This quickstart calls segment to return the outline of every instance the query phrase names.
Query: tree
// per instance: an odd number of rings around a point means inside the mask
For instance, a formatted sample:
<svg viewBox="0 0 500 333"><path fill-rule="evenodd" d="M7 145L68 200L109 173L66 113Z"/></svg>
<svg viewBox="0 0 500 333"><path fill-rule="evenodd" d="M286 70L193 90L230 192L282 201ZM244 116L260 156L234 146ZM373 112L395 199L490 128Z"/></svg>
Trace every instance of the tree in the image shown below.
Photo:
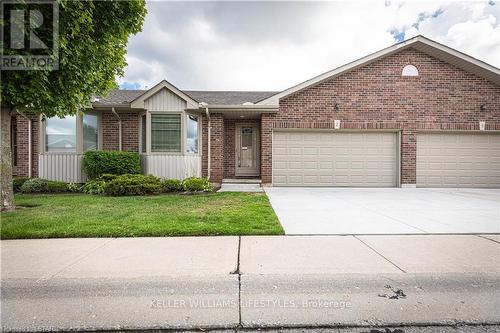
<svg viewBox="0 0 500 333"><path fill-rule="evenodd" d="M0 169L1 211L14 209L10 144L10 121L12 112L21 109L50 117L73 114L78 110L88 106L93 95L103 96L111 89L116 88L116 78L123 75L123 70L126 65L125 57L127 43L130 36L141 31L146 13L145 0L109 1L90 0L86 1L57 0L53 3L59 7L59 36L57 41L59 46L59 70L1 71L1 78L1 162ZM9 25L8 19L4 24Z"/></svg>

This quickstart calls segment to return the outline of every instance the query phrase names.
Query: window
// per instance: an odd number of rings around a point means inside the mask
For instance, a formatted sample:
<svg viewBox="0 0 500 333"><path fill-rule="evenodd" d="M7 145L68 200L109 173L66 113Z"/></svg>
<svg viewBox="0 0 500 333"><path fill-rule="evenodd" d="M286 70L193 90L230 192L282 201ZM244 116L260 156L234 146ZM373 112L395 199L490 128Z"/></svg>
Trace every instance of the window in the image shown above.
<svg viewBox="0 0 500 333"><path fill-rule="evenodd" d="M402 71L402 76L418 76L419 74L418 69L413 65L405 65Z"/></svg>
<svg viewBox="0 0 500 333"><path fill-rule="evenodd" d="M47 152L67 152L76 153L76 116L68 116L64 118L55 117L46 119L45 136L45 143Z"/></svg>
<svg viewBox="0 0 500 333"><path fill-rule="evenodd" d="M98 119L97 115L87 114L83 114L83 151L92 150L98 150Z"/></svg>
<svg viewBox="0 0 500 333"><path fill-rule="evenodd" d="M165 115L153 114L151 117L151 152L181 152L181 116L177 114L173 115Z"/></svg>
<svg viewBox="0 0 500 333"><path fill-rule="evenodd" d="M146 152L146 119L147 119L145 114L141 116L141 152L144 153Z"/></svg>
<svg viewBox="0 0 500 333"><path fill-rule="evenodd" d="M187 125L186 146L186 152L189 153L198 153L198 117L190 115L188 115L187 118Z"/></svg>

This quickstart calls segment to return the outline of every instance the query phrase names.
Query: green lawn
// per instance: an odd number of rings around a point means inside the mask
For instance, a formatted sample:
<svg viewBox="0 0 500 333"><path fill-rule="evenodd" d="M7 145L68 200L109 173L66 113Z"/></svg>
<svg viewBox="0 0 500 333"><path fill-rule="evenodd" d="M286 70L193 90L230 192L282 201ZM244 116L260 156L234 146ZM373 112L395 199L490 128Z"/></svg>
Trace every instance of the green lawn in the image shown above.
<svg viewBox="0 0 500 333"><path fill-rule="evenodd" d="M283 230L265 194L261 193L230 193L226 192L196 195L169 195L134 197L114 197L77 194L51 195L16 195L16 204L20 207L13 212L1 213L1 239L76 237L115 237L160 236L213 235L269 235L284 234Z"/></svg>

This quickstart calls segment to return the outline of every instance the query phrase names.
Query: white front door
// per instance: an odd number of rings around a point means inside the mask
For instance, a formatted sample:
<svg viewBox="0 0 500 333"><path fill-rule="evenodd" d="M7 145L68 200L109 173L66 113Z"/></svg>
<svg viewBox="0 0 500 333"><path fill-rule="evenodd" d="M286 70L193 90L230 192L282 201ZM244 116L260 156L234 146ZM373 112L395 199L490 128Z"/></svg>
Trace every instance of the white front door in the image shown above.
<svg viewBox="0 0 500 333"><path fill-rule="evenodd" d="M236 156L235 167L235 176L258 176L260 173L260 133L258 124L237 124L235 128L236 133L235 158Z"/></svg>

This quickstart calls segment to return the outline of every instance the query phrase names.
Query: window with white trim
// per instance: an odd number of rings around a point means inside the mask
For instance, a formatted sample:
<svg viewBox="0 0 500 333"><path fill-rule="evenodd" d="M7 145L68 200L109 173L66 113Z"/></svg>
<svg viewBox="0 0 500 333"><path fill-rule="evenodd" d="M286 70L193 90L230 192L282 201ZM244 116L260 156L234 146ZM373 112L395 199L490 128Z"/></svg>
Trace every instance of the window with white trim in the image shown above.
<svg viewBox="0 0 500 333"><path fill-rule="evenodd" d="M151 114L151 152L181 152L181 114Z"/></svg>
<svg viewBox="0 0 500 333"><path fill-rule="evenodd" d="M198 153L199 132L198 117L193 115L187 115L186 132L186 152L195 154Z"/></svg>
<svg viewBox="0 0 500 333"><path fill-rule="evenodd" d="M45 148L47 152L55 152L76 153L76 149L77 145L76 141L77 137L76 132L76 116L73 115L62 118L57 117L47 118L45 122Z"/></svg>
<svg viewBox="0 0 500 333"><path fill-rule="evenodd" d="M405 66L404 67L402 71L402 76L418 76L419 74L417 67L413 65L410 64Z"/></svg>
<svg viewBox="0 0 500 333"><path fill-rule="evenodd" d="M98 116L93 114L84 114L82 118L83 118L83 151L94 150L98 150L98 142L99 138L98 131Z"/></svg>

